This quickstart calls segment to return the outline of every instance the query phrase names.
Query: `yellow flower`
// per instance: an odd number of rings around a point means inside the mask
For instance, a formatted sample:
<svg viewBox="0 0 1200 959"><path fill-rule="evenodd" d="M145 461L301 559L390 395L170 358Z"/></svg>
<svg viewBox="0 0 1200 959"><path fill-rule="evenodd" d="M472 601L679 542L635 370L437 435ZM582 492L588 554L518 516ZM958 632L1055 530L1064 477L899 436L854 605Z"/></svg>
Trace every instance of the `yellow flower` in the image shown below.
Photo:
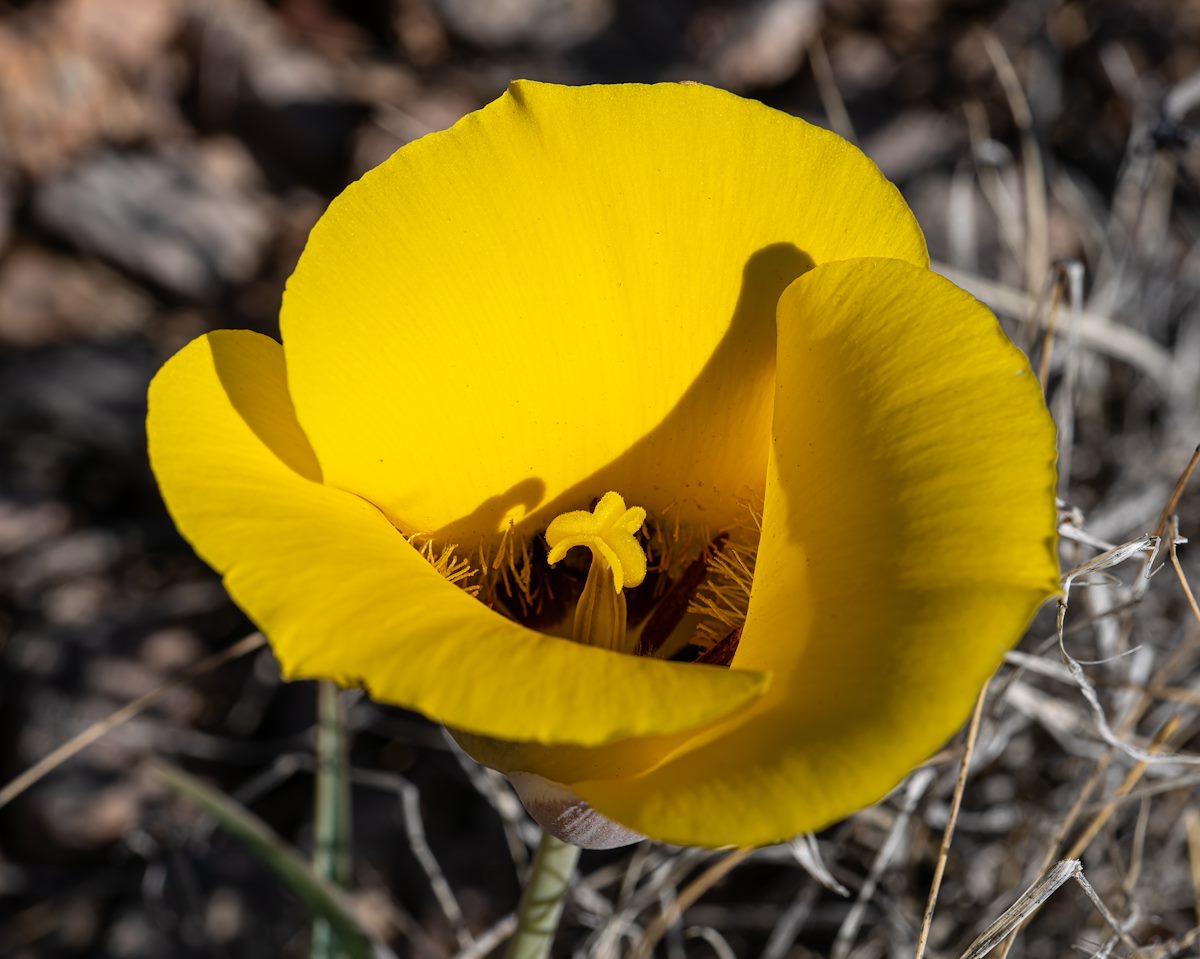
<svg viewBox="0 0 1200 959"><path fill-rule="evenodd" d="M148 428L152 463L174 521L271 641L287 678L330 678L450 725L474 754L522 782L563 784L606 817L644 835L687 845L762 844L821 827L877 799L950 736L1040 603L1055 591L1053 427L1027 364L983 306L929 270L923 235L898 193L854 146L799 120L703 85L563 87L520 81L495 103L407 147L342 193L316 227L282 301L282 345L250 331L212 332L171 358L151 386ZM597 572L592 612L574 615L588 562L588 546ZM545 531L563 513L551 559Z"/></svg>

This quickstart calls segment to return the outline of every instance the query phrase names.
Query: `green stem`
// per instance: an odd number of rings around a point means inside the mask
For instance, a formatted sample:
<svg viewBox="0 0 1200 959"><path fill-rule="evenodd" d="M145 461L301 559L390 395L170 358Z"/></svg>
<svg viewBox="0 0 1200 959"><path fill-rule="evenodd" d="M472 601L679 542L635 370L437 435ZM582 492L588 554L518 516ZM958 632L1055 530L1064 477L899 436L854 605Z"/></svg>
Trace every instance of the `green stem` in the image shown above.
<svg viewBox="0 0 1200 959"><path fill-rule="evenodd" d="M350 880L350 789L345 715L339 689L334 683L322 682L318 685L317 763L315 791L313 870L317 875L337 886L345 886ZM325 918L318 916L313 921L311 959L337 959L342 953L334 930Z"/></svg>
<svg viewBox="0 0 1200 959"><path fill-rule="evenodd" d="M506 959L544 959L548 956L561 915L566 895L581 849L543 833L519 906L517 929L510 943Z"/></svg>
<svg viewBox="0 0 1200 959"><path fill-rule="evenodd" d="M392 955L380 944L369 941L354 915L348 897L325 879L317 876L305 861L261 820L236 802L184 771L161 761L150 760L149 768L168 786L209 813L267 867L278 875L310 910L324 917L332 927L351 959L368 959Z"/></svg>

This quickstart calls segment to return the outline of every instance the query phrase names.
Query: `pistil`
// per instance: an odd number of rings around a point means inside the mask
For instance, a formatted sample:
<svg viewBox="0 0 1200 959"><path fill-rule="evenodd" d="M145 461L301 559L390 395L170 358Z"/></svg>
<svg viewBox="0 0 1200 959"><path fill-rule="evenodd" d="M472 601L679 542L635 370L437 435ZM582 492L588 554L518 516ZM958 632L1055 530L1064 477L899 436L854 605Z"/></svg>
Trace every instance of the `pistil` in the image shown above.
<svg viewBox="0 0 1200 959"><path fill-rule="evenodd" d="M582 545L591 550L592 558L585 586L576 606L571 637L577 642L626 653L634 652L627 635L627 612L623 589L639 586L645 578L647 567L646 554L635 537L646 517L646 511L639 507L626 508L623 498L615 492L607 492L592 511L583 510L567 512L555 518L547 528L546 539L550 549L547 560L552 566L560 561L570 549Z"/></svg>

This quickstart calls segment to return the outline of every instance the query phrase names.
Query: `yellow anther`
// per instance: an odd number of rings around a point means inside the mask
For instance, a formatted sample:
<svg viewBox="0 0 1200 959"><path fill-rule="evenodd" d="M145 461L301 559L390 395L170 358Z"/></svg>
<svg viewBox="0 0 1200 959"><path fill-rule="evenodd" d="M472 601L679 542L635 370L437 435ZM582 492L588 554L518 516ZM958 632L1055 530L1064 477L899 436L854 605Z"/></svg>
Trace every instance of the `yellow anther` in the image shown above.
<svg viewBox="0 0 1200 959"><path fill-rule="evenodd" d="M644 580L647 568L646 554L635 537L646 517L646 511L639 507L626 508L623 498L615 492L608 492L602 497L593 511L581 510L561 514L550 523L545 535L550 548L547 560L552 565L561 560L569 550L577 546L587 546L592 552L594 564L601 563L612 572L613 586L618 594L625 587L636 587Z"/></svg>
<svg viewBox="0 0 1200 959"><path fill-rule="evenodd" d="M644 580L647 568L646 554L634 536L646 518L645 510L639 507L626 508L623 498L615 492L608 492L601 498L594 511L574 511L562 514L553 520L545 533L549 546L548 563L558 563L572 547L585 546L592 551L592 561L584 587L576 606L571 637L577 642L626 653L633 652L627 632L627 613L623 587L636 587Z"/></svg>

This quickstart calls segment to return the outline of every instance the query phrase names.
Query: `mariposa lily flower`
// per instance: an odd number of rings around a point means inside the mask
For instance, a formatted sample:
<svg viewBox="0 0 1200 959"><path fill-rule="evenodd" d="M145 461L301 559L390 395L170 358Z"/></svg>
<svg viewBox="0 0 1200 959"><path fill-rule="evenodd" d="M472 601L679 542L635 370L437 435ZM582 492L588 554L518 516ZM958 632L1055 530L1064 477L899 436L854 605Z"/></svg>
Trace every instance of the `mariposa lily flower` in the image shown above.
<svg viewBox="0 0 1200 959"><path fill-rule="evenodd" d="M538 817L580 844L608 844L638 834L685 845L763 844L820 828L878 799L949 738L1039 605L1056 590L1053 427L1027 363L981 304L930 271L922 232L896 190L850 143L798 119L715 89L689 84L566 87L518 81L497 102L408 146L343 192L316 226L282 301L282 343L245 330L209 333L172 357L151 385L148 429L152 464L175 523L270 640L288 679L329 678L447 724L476 757L511 776Z"/></svg>

